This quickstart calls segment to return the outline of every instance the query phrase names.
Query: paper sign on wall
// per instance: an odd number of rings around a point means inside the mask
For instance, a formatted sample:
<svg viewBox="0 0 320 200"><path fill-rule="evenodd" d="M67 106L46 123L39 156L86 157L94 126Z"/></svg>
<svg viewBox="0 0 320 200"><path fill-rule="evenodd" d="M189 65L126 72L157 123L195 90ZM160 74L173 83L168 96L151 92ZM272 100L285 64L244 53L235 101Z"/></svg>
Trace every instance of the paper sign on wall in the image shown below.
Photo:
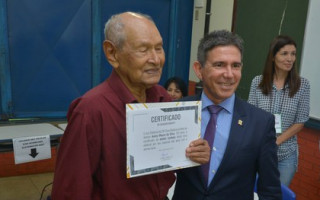
<svg viewBox="0 0 320 200"><path fill-rule="evenodd" d="M36 161L51 158L51 152L50 137L51 136L47 135L46 136L26 137L18 138L14 138L13 141L14 156L15 160L15 164L17 164Z"/></svg>

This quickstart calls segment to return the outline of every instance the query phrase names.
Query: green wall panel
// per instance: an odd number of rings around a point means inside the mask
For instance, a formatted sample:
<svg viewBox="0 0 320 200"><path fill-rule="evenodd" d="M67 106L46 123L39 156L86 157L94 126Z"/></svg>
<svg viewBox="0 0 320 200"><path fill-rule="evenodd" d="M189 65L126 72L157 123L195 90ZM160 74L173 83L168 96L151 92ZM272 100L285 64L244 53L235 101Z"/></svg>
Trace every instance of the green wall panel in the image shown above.
<svg viewBox="0 0 320 200"><path fill-rule="evenodd" d="M304 33L309 0L237 0L237 7L234 31L244 39L244 57L243 59L244 65L242 73L242 78L237 93L242 99L247 99L249 93L251 81L253 77L262 73L263 68L270 42L276 35L283 34L291 36L297 43L298 48L297 51L297 62L299 67L300 60L303 43Z"/></svg>

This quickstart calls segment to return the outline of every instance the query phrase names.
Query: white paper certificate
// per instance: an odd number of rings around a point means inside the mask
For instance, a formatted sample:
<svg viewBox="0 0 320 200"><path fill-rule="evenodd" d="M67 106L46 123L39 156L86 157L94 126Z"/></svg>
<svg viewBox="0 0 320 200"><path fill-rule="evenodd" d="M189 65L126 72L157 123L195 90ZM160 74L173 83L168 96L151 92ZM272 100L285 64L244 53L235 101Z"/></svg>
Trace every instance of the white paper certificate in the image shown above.
<svg viewBox="0 0 320 200"><path fill-rule="evenodd" d="M129 104L126 105L126 117L127 139L127 178L172 170L194 166L198 166L199 164L193 162L185 156L185 151L191 141L198 139L201 135L201 101L188 101L184 102L157 103Z"/></svg>

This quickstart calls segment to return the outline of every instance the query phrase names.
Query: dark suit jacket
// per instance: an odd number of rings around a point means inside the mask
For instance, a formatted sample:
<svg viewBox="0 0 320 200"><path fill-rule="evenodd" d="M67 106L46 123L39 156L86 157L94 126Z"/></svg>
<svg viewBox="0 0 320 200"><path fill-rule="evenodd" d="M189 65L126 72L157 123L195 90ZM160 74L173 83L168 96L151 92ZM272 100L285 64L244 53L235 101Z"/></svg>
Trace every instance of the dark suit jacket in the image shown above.
<svg viewBox="0 0 320 200"><path fill-rule="evenodd" d="M235 102L230 134L225 153L218 169L211 183L208 187L204 182L203 176L199 167L188 168L177 171L177 180L173 197L173 200L241 200L253 200L253 194L256 174L260 175L257 181L259 200L282 200L279 173L277 167L277 149L274 125L274 116L236 97ZM196 96L183 98L183 101L191 101L200 100L200 95Z"/></svg>

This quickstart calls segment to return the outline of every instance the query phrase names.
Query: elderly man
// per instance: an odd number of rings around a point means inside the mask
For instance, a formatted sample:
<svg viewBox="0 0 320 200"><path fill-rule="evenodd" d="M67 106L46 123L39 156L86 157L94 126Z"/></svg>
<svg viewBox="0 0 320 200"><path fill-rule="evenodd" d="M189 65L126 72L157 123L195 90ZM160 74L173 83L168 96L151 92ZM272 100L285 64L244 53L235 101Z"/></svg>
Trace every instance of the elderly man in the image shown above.
<svg viewBox="0 0 320 200"><path fill-rule="evenodd" d="M168 191L175 179L173 172L168 172L126 179L126 122L125 103L164 102L171 100L165 89L158 85L165 60L162 37L150 17L139 13L126 12L112 16L105 25L105 39L103 46L106 58L113 68L112 72L108 79L79 98L72 102L68 112L68 125L62 139L57 158L52 195L53 200L75 199L80 200L98 199L141 200L165 200ZM192 142L186 150L186 156L197 163L206 163L209 159L209 147L207 142L201 138Z"/></svg>

